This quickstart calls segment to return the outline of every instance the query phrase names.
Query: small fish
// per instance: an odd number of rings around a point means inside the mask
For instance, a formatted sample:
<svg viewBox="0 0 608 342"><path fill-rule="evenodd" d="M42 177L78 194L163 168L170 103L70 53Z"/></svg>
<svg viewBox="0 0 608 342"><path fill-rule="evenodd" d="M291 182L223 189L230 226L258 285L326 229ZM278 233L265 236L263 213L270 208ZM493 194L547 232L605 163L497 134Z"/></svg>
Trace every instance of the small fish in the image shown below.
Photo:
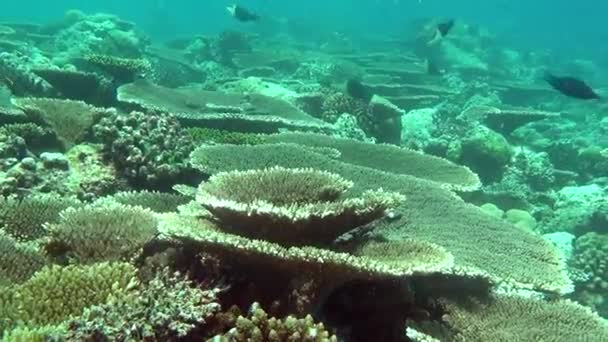
<svg viewBox="0 0 608 342"><path fill-rule="evenodd" d="M427 44L430 46L430 45L434 45L441 41L445 36L447 36L450 31L454 26L455 23L453 19L450 19L445 21L437 23L433 37Z"/></svg>
<svg viewBox="0 0 608 342"><path fill-rule="evenodd" d="M226 8L227 10L230 14L232 16L239 21L243 22L258 21L260 18L260 16L254 13L243 7L236 4L229 6Z"/></svg>
<svg viewBox="0 0 608 342"><path fill-rule="evenodd" d="M545 73L544 80L554 89L567 96L579 99L587 100L592 99L600 99L600 96L589 86L583 81L579 79L572 77L567 76L565 77L560 77L553 75L549 73Z"/></svg>
<svg viewBox="0 0 608 342"><path fill-rule="evenodd" d="M361 100L368 104L373 96L373 95L369 88L360 81L355 79L349 79L346 83L346 91L348 95L356 99Z"/></svg>

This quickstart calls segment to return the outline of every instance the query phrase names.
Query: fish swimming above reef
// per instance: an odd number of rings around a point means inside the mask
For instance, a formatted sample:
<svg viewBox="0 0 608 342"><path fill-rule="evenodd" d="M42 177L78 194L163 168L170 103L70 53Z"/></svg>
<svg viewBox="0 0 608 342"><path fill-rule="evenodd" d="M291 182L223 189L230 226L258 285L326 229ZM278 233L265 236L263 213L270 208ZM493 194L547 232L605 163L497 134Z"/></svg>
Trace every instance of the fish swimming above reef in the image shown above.
<svg viewBox="0 0 608 342"><path fill-rule="evenodd" d="M239 5L235 4L232 5L227 7L227 10L230 14L232 16L237 20L242 22L246 22L257 21L260 19L260 16L245 8Z"/></svg>
<svg viewBox="0 0 608 342"><path fill-rule="evenodd" d="M600 96L588 85L583 81L574 77L565 76L563 77L556 76L550 73L546 73L544 76L544 80L554 89L567 96L574 98L586 100L593 99L600 99Z"/></svg>
<svg viewBox="0 0 608 342"><path fill-rule="evenodd" d="M368 104L373 96L373 94L368 87L364 85L361 81L354 79L349 79L346 83L346 91L348 95L356 99L361 100Z"/></svg>
<svg viewBox="0 0 608 342"><path fill-rule="evenodd" d="M436 28L433 37L427 44L430 45L434 45L441 41L445 36L447 36L450 31L454 26L455 23L453 19L450 19L445 21L439 22L436 26Z"/></svg>

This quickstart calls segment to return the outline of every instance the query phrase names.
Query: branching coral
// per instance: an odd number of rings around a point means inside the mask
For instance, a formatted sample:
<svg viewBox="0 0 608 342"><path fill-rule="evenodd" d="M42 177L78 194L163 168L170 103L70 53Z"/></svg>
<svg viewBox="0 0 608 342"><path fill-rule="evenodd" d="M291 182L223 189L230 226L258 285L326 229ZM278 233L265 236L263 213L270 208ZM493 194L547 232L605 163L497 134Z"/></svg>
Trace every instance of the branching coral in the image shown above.
<svg viewBox="0 0 608 342"><path fill-rule="evenodd" d="M134 81L138 75L144 75L152 71L152 66L149 60L137 58L124 58L108 55L92 54L86 56L85 60L110 75L115 80L119 82L126 83Z"/></svg>
<svg viewBox="0 0 608 342"><path fill-rule="evenodd" d="M68 148L76 143L81 142L88 131L97 120L112 113L113 110L97 108L80 101L65 100L44 98L21 98L13 100L15 105L25 111L27 115L39 122L49 125L63 141Z"/></svg>
<svg viewBox="0 0 608 342"><path fill-rule="evenodd" d="M48 263L44 255L34 247L19 243L2 232L0 232L0 286L10 285L22 282L27 280L37 271Z"/></svg>
<svg viewBox="0 0 608 342"><path fill-rule="evenodd" d="M59 219L59 213L67 208L80 206L81 202L74 198L68 197L62 197L55 195L32 195L22 199L11 197L0 197L0 227L4 232L18 240L23 241L34 240L43 237L47 235L47 230L43 225L46 223L56 223Z"/></svg>
<svg viewBox="0 0 608 342"><path fill-rule="evenodd" d="M88 307L105 303L112 298L117 298L137 286L136 270L132 265L125 263L103 263L87 266L69 266L65 267L55 266L45 267L24 283L16 286L4 289L0 296L1 306L9 310L3 319L6 328L18 323L28 326L40 326L60 323L72 316L81 314ZM2 299L4 293L7 299Z"/></svg>
<svg viewBox="0 0 608 342"><path fill-rule="evenodd" d="M296 341L319 342L333 342L337 341L337 337L329 333L322 323L316 323L310 315L303 318L298 318L291 316L281 319L271 317L255 302L251 307L248 317L242 316L238 317L234 328L222 336L217 336L212 340L242 342L249 341L254 342L275 341L279 342Z"/></svg>
<svg viewBox="0 0 608 342"><path fill-rule="evenodd" d="M192 171L186 159L193 147L192 141L182 130L179 124L174 117L166 115L146 114L139 112L132 112L127 115L120 115L116 114L103 119L93 127L94 136L104 144L104 151L124 177L137 187L144 187L158 189L169 189L178 179L183 182L191 176Z"/></svg>
<svg viewBox="0 0 608 342"><path fill-rule="evenodd" d="M111 302L90 307L85 310L83 314L69 322L69 340L84 340L99 339L115 341L147 340L154 341L167 341L187 337L190 332L204 326L220 309L217 297L218 289L199 289L179 275L168 275L165 271L161 271L155 278L133 290L127 295L117 298Z"/></svg>
<svg viewBox="0 0 608 342"><path fill-rule="evenodd" d="M66 255L72 262L82 263L92 263L102 261L112 261L126 259L136 256L145 243L149 241L155 236L157 222L152 212L145 208L127 206L116 203L104 203L100 205L90 205L80 208L70 208L61 213L61 218L59 222L48 226L50 239L46 247L51 255L60 256Z"/></svg>
<svg viewBox="0 0 608 342"><path fill-rule="evenodd" d="M3 335L0 335L0 340L4 342L19 342L23 341L34 342L57 341L61 341L64 337L67 331L64 326L60 325L47 325L49 326L35 327L19 326L5 331Z"/></svg>
<svg viewBox="0 0 608 342"><path fill-rule="evenodd" d="M396 205L405 198L397 193L388 193L381 190L364 192L360 198L338 199L353 184L334 174L310 169L289 169L276 167L263 170L238 171L216 174L207 182L200 185L196 201L213 214L214 218L220 221L223 228L235 234L292 246L319 245L329 244L343 233L382 217L387 209Z"/></svg>

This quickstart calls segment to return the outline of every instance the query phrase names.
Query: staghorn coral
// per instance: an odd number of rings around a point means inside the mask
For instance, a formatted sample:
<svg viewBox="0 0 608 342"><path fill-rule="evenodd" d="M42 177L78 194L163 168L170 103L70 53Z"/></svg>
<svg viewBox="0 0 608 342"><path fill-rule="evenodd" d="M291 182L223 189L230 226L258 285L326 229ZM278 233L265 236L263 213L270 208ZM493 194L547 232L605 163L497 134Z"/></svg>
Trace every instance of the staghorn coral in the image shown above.
<svg viewBox="0 0 608 342"><path fill-rule="evenodd" d="M88 131L98 119L104 116L110 115L114 111L107 109L97 108L80 101L65 100L45 98L19 98L13 100L14 104L25 112L29 116L35 120L50 126L56 133L67 148L83 140Z"/></svg>
<svg viewBox="0 0 608 342"><path fill-rule="evenodd" d="M470 299L463 303L453 302L446 300L442 301L447 312L444 318L452 332L443 338L448 341L494 341L498 342L517 341L532 341L547 342L570 341L601 341L608 340L608 323L585 307L567 300L559 300L547 302L534 299L511 296L499 296L490 299L486 302Z"/></svg>
<svg viewBox="0 0 608 342"><path fill-rule="evenodd" d="M57 195L40 194L38 195L31 195L24 198L8 197L0 197L0 228L7 234L20 241L26 241L38 239L47 235L47 231L43 224L47 223L56 223L59 219L59 213L64 210L70 207L79 207L82 203L75 198L67 197L61 197Z"/></svg>
<svg viewBox="0 0 608 342"><path fill-rule="evenodd" d="M337 341L337 337L329 333L326 329L323 323L316 323L310 315L303 318L298 318L291 316L279 319L270 316L260 307L258 303L254 303L250 308L248 316L239 316L236 321L235 327L223 335L214 337L211 341L226 341L243 342L247 341L256 342L274 341L279 342L285 342L289 341L296 342L333 342Z"/></svg>
<svg viewBox="0 0 608 342"><path fill-rule="evenodd" d="M376 221L374 231L392 239L412 238L438 244L454 255L457 266L466 266L482 270L515 286L564 293L572 292L572 283L566 275L564 262L557 251L539 236L525 232L505 222L497 220L477 207L464 202L452 192L443 188L434 182L404 174L399 174L382 170L382 165L372 164L365 166L329 158L305 147L292 144L266 144L268 145L246 146L242 145L202 146L192 153L192 164L209 174L241 169L262 168L268 165L274 165L291 168L308 167L335 173L353 181L354 185L349 192L348 196L357 196L371 188L380 188L405 194L408 200L393 211L393 219ZM340 150L339 143L330 140L326 146ZM484 241L477 245L475 241Z"/></svg>
<svg viewBox="0 0 608 342"><path fill-rule="evenodd" d="M120 192L110 196L111 199L119 203L131 206L140 206L151 210L158 213L171 212L177 211L178 206L188 203L191 199L181 194L169 193L165 193L153 191L129 191L125 192Z"/></svg>
<svg viewBox="0 0 608 342"><path fill-rule="evenodd" d="M152 211L139 207L128 206L116 203L103 203L99 205L89 205L79 208L70 208L62 212L60 222L48 225L49 239L46 248L51 255L58 256L67 256L70 261L77 263L92 263L102 261L112 261L126 259L136 256L142 247L155 236L157 222Z"/></svg>
<svg viewBox="0 0 608 342"><path fill-rule="evenodd" d="M162 190L168 190L179 180L183 183L193 176L193 171L186 159L193 148L193 144L191 140L182 130L180 125L173 116L154 114L146 114L139 112L131 112L130 114L124 115L115 114L103 119L93 127L93 132L96 139L102 142L105 155L111 159L118 171L134 186L144 188Z"/></svg>
<svg viewBox="0 0 608 342"><path fill-rule="evenodd" d="M58 324L73 316L81 314L88 307L105 303L112 298L117 298L137 286L136 271L135 267L126 263L102 263L86 266L47 266L33 275L30 279L23 283L3 290L0 294L1 307L7 307L10 311L3 318L6 328L19 324L31 327Z"/></svg>
<svg viewBox="0 0 608 342"><path fill-rule="evenodd" d="M278 167L261 170L237 171L216 174L200 186L196 201L211 213L225 230L238 235L294 246L317 245L327 245L343 233L382 217L387 209L404 200L404 196L394 193L388 193L381 190L364 192L360 198L339 199L352 183L332 173L308 169L287 169Z"/></svg>
<svg viewBox="0 0 608 342"><path fill-rule="evenodd" d="M39 251L35 247L19 243L10 237L6 236L4 232L0 232L0 286L11 285L25 281L30 278L33 274L47 264L45 256Z"/></svg>
<svg viewBox="0 0 608 342"><path fill-rule="evenodd" d="M203 327L220 309L217 296L219 288L202 289L195 286L178 274L170 275L166 271L162 271L149 282L141 285L125 296L122 296L111 302L93 306L84 310L83 314L67 323L69 327L68 340L93 340L130 341L136 340L169 341L188 337L189 333Z"/></svg>

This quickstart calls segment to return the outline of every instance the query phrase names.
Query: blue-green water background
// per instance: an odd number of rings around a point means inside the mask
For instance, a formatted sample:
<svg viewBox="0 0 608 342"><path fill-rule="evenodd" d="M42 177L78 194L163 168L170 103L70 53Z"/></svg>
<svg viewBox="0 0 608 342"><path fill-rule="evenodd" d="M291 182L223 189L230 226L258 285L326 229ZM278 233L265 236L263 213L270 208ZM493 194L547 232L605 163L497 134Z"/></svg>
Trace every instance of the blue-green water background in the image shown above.
<svg viewBox="0 0 608 342"><path fill-rule="evenodd" d="M608 65L608 1L588 0L352 0L309 0L305 1L263 0L243 0L239 3L255 10L267 17L284 18L306 30L312 28L321 31L343 31L397 37L405 31L408 21L423 17L453 17L468 23L483 25L511 46L529 50L550 50L553 54L566 58L589 58L599 64ZM68 9L76 8L89 13L98 12L110 12L137 23L140 28L154 38L160 39L202 33L212 33L240 25L225 14L225 7L233 1L212 0L22 0L18 1L3 1L0 13L0 20L36 21L40 22L56 20Z"/></svg>

